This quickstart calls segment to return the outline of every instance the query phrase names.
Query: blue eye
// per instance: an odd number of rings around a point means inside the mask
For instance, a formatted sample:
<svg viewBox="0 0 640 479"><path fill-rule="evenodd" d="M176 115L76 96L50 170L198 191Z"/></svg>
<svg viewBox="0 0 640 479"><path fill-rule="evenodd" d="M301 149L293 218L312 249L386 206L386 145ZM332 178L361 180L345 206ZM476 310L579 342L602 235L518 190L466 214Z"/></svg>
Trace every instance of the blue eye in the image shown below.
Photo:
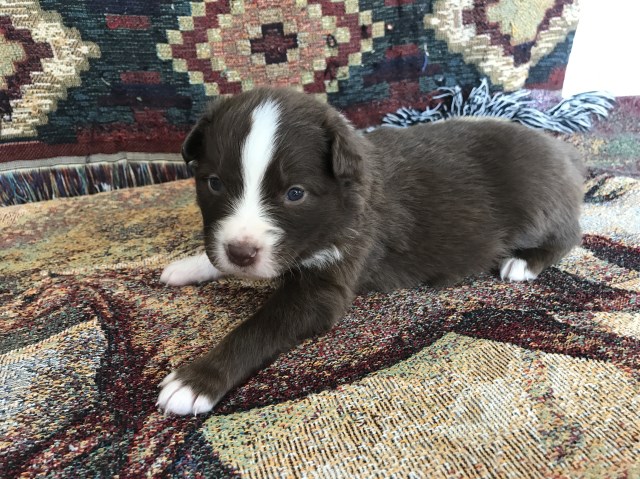
<svg viewBox="0 0 640 479"><path fill-rule="evenodd" d="M212 176L207 179L210 190L214 192L220 192L223 186L222 182L219 178L215 176Z"/></svg>
<svg viewBox="0 0 640 479"><path fill-rule="evenodd" d="M302 199L304 195L304 190L299 187L291 187L287 192L286 196L287 200L291 201L292 202L298 201Z"/></svg>

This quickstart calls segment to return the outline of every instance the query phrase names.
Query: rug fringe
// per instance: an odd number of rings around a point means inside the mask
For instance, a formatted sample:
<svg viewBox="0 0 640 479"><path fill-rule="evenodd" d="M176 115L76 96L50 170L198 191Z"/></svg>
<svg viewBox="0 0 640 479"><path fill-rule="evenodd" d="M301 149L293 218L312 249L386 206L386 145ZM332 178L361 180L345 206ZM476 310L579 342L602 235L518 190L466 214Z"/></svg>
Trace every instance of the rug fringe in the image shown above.
<svg viewBox="0 0 640 479"><path fill-rule="evenodd" d="M473 88L465 100L460 86L438 88L438 94L432 98L439 103L422 111L411 108L402 108L391 114L387 114L382 121L383 125L402 127L460 116L478 116L506 118L534 128L563 133L583 132L592 129L593 117L606 118L615 104L615 98L607 93L599 92L582 93L563 100L546 111L541 111L532 106L537 102L531 99L531 91L524 90L508 93L499 92L492 95L487 80L483 79L478 87ZM187 178L191 176L186 165L181 162L157 161L116 162L17 170L0 173L0 207L52 199L98 193L117 189L148 185Z"/></svg>
<svg viewBox="0 0 640 479"><path fill-rule="evenodd" d="M391 114L387 114L382 121L383 125L406 127L414 124L431 122L461 116L475 116L498 117L512 120L533 128L563 133L585 132L593 127L593 117L606 118L615 104L615 97L605 92L586 92L562 100L555 106L545 111L541 111L532 106L536 103L531 97L531 91L524 90L508 93L498 92L492 95L490 91L487 79L483 79L478 87L473 88L465 100L460 86L438 88L439 94L432 99L441 101L433 108L427 107L423 112L412 108L402 108Z"/></svg>
<svg viewBox="0 0 640 479"><path fill-rule="evenodd" d="M125 188L148 185L189 178L191 176L186 165L182 162L151 161L132 162L123 162L51 167L16 170L0 173L0 206L14 205L63 197L68 197L92 194Z"/></svg>

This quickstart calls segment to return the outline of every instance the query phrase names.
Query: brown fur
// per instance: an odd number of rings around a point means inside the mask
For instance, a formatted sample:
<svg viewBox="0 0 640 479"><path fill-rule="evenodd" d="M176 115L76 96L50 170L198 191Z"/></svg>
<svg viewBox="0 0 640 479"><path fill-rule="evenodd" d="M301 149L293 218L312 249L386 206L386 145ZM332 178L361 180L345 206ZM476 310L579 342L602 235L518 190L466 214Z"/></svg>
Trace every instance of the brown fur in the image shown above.
<svg viewBox="0 0 640 479"><path fill-rule="evenodd" d="M230 199L240 194L240 141L248 134L251 111L267 97L276 99L283 111L275 158L266 173L265 193L271 213L286 233L278 249L282 264L279 288L254 316L236 328L209 353L177 370L178 378L198 393L209 396L214 402L249 375L307 337L326 332L343 315L358 292L416 286L421 283L450 284L465 277L497 268L503 259L514 256L525 260L536 275L580 242L579 215L582 198L583 167L575 151L555 138L513 123L491 120L474 121L452 120L403 129L381 128L365 136L356 131L335 110L302 94L286 90L259 89L215 103L191 133L182 150L186 161L196 161L197 198L203 214L205 240L209 245L216 222L230 213ZM342 260L321 269L301 266L302 259L334 244L342 253ZM290 184L303 184L309 193L304 202L294 207L281 204L282 193ZM226 184L226 197L211 195L205 178L215 172ZM212 264L216 264L215 254L209 253Z"/></svg>

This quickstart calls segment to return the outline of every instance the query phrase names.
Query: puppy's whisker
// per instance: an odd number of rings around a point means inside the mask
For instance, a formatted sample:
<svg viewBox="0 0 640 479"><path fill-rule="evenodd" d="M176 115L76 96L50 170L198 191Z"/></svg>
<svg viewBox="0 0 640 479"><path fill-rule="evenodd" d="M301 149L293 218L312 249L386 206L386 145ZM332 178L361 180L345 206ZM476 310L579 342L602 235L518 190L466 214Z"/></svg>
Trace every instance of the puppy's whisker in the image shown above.
<svg viewBox="0 0 640 479"><path fill-rule="evenodd" d="M294 267L300 272L302 272L302 267L291 252L283 250L278 251L278 262L286 265L287 270L292 274L294 274Z"/></svg>

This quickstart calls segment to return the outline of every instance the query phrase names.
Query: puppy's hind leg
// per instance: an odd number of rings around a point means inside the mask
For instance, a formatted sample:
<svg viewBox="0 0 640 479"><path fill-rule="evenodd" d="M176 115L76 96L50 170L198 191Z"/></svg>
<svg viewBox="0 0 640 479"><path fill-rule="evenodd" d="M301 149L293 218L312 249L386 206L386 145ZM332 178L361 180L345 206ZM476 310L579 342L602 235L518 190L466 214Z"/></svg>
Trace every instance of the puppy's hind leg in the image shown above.
<svg viewBox="0 0 640 479"><path fill-rule="evenodd" d="M500 278L506 281L529 281L534 279L546 268L557 262L565 256L572 248L580 243L581 239L579 224L575 221L568 225L564 225L556 231L549 234L539 246L535 247L518 249L513 252L513 256L502 261L500 268Z"/></svg>

